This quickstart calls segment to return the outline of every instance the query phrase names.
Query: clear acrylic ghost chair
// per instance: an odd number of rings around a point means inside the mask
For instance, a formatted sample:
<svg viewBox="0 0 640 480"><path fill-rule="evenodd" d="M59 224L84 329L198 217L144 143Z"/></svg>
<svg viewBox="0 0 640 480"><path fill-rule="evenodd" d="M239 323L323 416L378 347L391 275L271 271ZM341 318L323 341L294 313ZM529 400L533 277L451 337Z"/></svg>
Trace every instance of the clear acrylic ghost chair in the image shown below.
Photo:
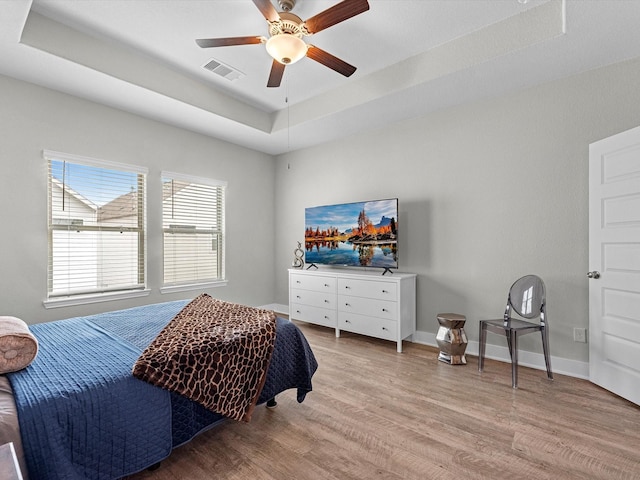
<svg viewBox="0 0 640 480"><path fill-rule="evenodd" d="M512 363L512 387L517 389L518 379L518 336L534 332L541 332L542 344L548 379L553 380L550 362L546 308L546 296L544 282L538 276L528 275L519 279L511 286L503 319L487 320L482 320L479 325L480 329L478 368L481 373L483 369L486 343L486 335L488 331L506 336ZM523 319L512 318L512 312L514 312ZM526 321L539 318L539 322Z"/></svg>

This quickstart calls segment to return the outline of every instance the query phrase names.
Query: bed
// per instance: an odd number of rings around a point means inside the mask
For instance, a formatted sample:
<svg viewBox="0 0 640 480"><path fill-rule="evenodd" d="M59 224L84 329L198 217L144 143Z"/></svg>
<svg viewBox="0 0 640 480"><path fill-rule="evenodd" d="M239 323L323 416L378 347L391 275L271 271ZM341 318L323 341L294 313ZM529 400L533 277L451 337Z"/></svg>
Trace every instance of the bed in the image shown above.
<svg viewBox="0 0 640 480"><path fill-rule="evenodd" d="M0 378L0 441L13 441L20 461L31 479L115 479L155 466L175 448L188 442L200 433L229 419L177 393L156 386L132 376L132 368L143 352L191 301L185 300L157 304L89 316L31 325L30 329L40 345L37 356L28 367ZM295 324L279 317L275 319L275 340L256 404L273 403L277 394L289 389L297 389L297 400L301 403L312 388L311 380L318 364L305 338Z"/></svg>

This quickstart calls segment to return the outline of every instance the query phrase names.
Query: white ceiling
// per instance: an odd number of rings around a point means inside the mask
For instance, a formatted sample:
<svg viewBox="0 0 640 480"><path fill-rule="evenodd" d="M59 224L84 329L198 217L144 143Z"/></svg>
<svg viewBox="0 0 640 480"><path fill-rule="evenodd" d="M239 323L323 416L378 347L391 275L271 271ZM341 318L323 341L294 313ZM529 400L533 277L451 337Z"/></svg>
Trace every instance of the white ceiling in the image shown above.
<svg viewBox="0 0 640 480"><path fill-rule="evenodd" d="M203 49L196 45L195 38L259 35L268 36L267 23L251 0L4 0L0 2L0 73L275 155L321 143L458 104L503 94L640 55L640 0L369 0L370 10L305 39L358 68L349 79L308 58L286 68L281 88L266 88L271 61L262 44ZM336 4L338 0L298 0L293 12L304 20ZM245 76L232 82L201 68L213 58L242 72Z"/></svg>

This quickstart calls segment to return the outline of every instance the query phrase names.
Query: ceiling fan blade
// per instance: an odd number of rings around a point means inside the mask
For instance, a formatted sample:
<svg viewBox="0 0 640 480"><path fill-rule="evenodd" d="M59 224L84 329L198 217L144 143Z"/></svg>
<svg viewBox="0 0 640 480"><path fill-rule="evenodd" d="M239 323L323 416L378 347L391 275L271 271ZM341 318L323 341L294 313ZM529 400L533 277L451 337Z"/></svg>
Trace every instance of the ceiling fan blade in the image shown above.
<svg viewBox="0 0 640 480"><path fill-rule="evenodd" d="M257 44L262 43L262 37L258 36L244 36L242 37L212 38L213 39L197 39L196 42L201 48L215 47L232 46L236 45Z"/></svg>
<svg viewBox="0 0 640 480"><path fill-rule="evenodd" d="M347 77L351 76L356 71L356 67L355 67L319 48L312 45L308 45L307 55L306 56Z"/></svg>
<svg viewBox="0 0 640 480"><path fill-rule="evenodd" d="M277 11L269 0L253 0L253 2L261 12L267 21L274 22L279 21L280 17Z"/></svg>
<svg viewBox="0 0 640 480"><path fill-rule="evenodd" d="M316 33L343 21L369 10L369 5L367 0L343 0L343 1L325 10L310 18L304 22L309 33Z"/></svg>
<svg viewBox="0 0 640 480"><path fill-rule="evenodd" d="M285 70L285 65L275 60L273 60L272 66L268 80L267 87L279 87Z"/></svg>

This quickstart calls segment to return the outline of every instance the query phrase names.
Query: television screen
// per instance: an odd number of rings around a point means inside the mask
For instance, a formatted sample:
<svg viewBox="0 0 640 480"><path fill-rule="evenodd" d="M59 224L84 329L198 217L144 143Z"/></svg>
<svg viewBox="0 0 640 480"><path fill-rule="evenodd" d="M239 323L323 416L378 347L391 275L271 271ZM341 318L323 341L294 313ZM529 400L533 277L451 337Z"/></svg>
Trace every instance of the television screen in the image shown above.
<svg viewBox="0 0 640 480"><path fill-rule="evenodd" d="M397 268L398 206L398 198L312 207L305 209L305 263L310 264L345 266L380 267L386 269Z"/></svg>

